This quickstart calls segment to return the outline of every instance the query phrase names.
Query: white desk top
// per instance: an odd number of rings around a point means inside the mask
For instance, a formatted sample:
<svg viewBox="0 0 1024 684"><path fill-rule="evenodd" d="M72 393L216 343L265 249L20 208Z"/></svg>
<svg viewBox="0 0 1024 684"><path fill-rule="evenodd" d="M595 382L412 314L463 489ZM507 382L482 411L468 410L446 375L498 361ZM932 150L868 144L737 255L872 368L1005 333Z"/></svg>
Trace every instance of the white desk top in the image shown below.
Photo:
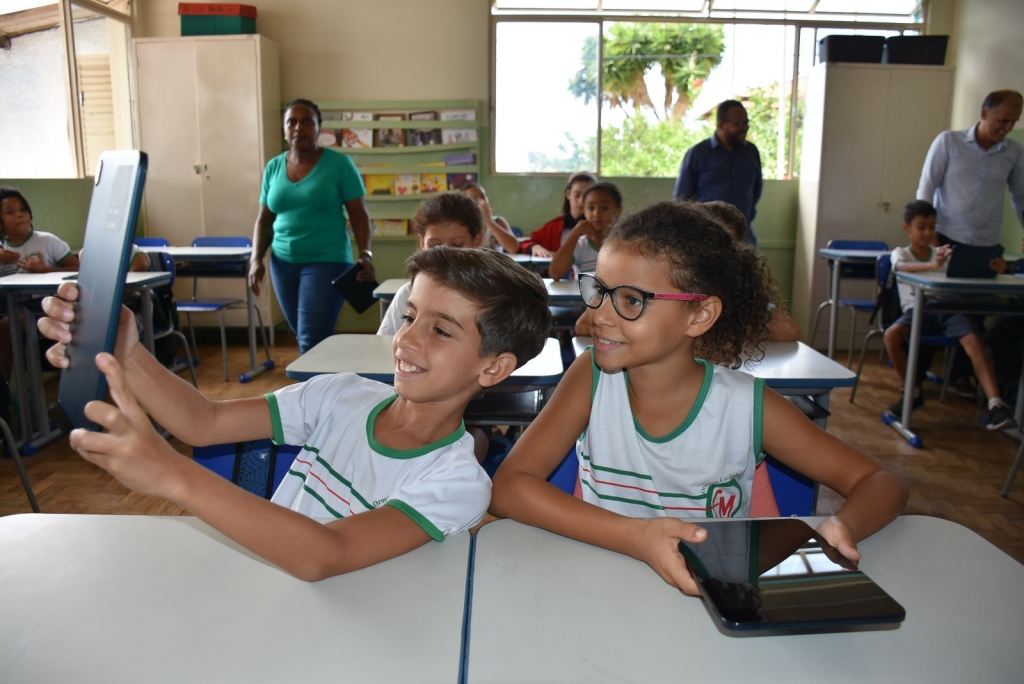
<svg viewBox="0 0 1024 684"><path fill-rule="evenodd" d="M552 304L559 303L563 304L569 302L583 305L583 299L580 293L578 281L574 280L552 280L545 277L544 282L548 291L549 297Z"/></svg>
<svg viewBox="0 0 1024 684"><path fill-rule="evenodd" d="M378 682L457 682L470 540L467 532L366 569L315 583L298 581L244 550L195 518L74 515L15 515L0 519L0 682L37 682L120 683L373 681Z"/></svg>
<svg viewBox="0 0 1024 684"><path fill-rule="evenodd" d="M923 286L926 290L933 291L943 290L948 291L1003 293L1015 293L1024 292L1024 278L1005 274L998 275L994 278L950 278L945 273L928 271L918 272L896 271L896 277L899 282L904 282L912 285Z"/></svg>
<svg viewBox="0 0 1024 684"><path fill-rule="evenodd" d="M383 300L389 302L395 297L399 289L410 280L407 278L393 278L384 280L374 291L373 294L374 298Z"/></svg>
<svg viewBox="0 0 1024 684"><path fill-rule="evenodd" d="M212 260L221 259L248 259L252 252L252 247L203 247L153 246L139 246L140 250L146 252L164 252L177 259L208 259Z"/></svg>
<svg viewBox="0 0 1024 684"><path fill-rule="evenodd" d="M774 389L795 388L848 387L854 384L856 377L855 373L801 342L767 342L765 346L765 356L761 362L749 367L743 366L739 369L756 377L764 378L766 385ZM591 337L579 336L573 339L574 350L577 356L593 342Z"/></svg>
<svg viewBox="0 0 1024 684"><path fill-rule="evenodd" d="M720 634L701 600L685 596L666 584L643 562L506 520L489 523L479 531L476 542L468 668L469 682L665 682L686 681L793 682L1005 682L1021 680L1020 646L1024 623L1024 567L967 528L936 518L906 516L861 543L863 570L907 609L907 620L895 629L814 635L735 638Z"/></svg>
<svg viewBox="0 0 1024 684"><path fill-rule="evenodd" d="M843 249L823 248L818 250L820 257L842 262L874 262L878 256L890 253L890 250L863 250Z"/></svg>
<svg viewBox="0 0 1024 684"><path fill-rule="evenodd" d="M306 380L314 376L327 373L353 372L367 378L391 384L394 380L394 361L392 351L393 335L338 334L325 339L286 367L286 377L299 380ZM502 384L515 385L556 385L563 373L560 350L557 339L548 338L542 353L514 371Z"/></svg>
<svg viewBox="0 0 1024 684"><path fill-rule="evenodd" d="M0 289L49 291L55 289L66 280L73 280L70 276L76 276L78 272L72 271L62 272L36 273L19 273L0 277ZM163 272L127 272L126 277L126 287L140 287L146 285L156 285L170 280L170 274Z"/></svg>

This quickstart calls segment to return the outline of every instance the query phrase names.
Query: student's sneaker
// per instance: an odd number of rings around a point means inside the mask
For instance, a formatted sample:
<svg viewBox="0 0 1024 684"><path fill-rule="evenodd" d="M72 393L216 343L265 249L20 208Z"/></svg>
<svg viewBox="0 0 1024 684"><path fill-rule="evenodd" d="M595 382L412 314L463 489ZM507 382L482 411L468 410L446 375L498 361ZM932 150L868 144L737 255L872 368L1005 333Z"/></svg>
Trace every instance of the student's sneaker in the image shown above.
<svg viewBox="0 0 1024 684"><path fill-rule="evenodd" d="M950 382L947 388L948 391L957 396L970 399L975 399L977 396L977 390L972 384L968 378L964 377L956 381Z"/></svg>
<svg viewBox="0 0 1024 684"><path fill-rule="evenodd" d="M1017 424L1010 413L1009 409L1006 405L1001 403L989 409L986 417L987 429L992 431L1011 427L1013 427Z"/></svg>
<svg viewBox="0 0 1024 684"><path fill-rule="evenodd" d="M903 407L903 396L899 400L887 409L884 412L897 421L901 419ZM919 387L914 389L912 409L916 410L924 406L924 396Z"/></svg>

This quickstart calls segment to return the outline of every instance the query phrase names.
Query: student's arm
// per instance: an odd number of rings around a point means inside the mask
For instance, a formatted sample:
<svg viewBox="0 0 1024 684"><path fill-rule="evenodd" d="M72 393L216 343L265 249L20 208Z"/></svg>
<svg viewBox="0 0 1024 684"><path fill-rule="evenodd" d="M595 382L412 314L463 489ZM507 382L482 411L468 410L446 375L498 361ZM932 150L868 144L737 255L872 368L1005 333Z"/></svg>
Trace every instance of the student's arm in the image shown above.
<svg viewBox="0 0 1024 684"><path fill-rule="evenodd" d="M586 220L582 220L573 228L552 258L548 271L549 277L558 280L565 276L572 267L574 262L573 253L580 237L584 235L593 234L593 227Z"/></svg>
<svg viewBox="0 0 1024 684"><path fill-rule="evenodd" d="M362 264L363 268L356 276L357 280L365 282L374 281L376 277L374 266L370 255L372 236L371 238L370 221L364 196L360 196L344 203L352 227L352 231L355 238L358 255L357 262Z"/></svg>
<svg viewBox="0 0 1024 684"><path fill-rule="evenodd" d="M37 254L26 258L19 258L18 263L18 267L30 273L42 273L64 271L74 271L79 269L80 263L78 256L71 252L69 252L59 260L52 266L46 264L45 260L42 256Z"/></svg>
<svg viewBox="0 0 1024 684"><path fill-rule="evenodd" d="M938 135L932 142L923 165L916 195L916 199L926 201L934 204L934 192L942 184L949 160L949 154L947 144L947 137L951 133L947 131Z"/></svg>
<svg viewBox="0 0 1024 684"><path fill-rule="evenodd" d="M559 248L561 235L564 224L564 216L558 216L533 232L521 248L530 251L534 256L549 257Z"/></svg>
<svg viewBox="0 0 1024 684"><path fill-rule="evenodd" d="M510 254L515 254L519 252L519 242L507 221L503 218L486 217L485 220L491 233L499 244Z"/></svg>
<svg viewBox="0 0 1024 684"><path fill-rule="evenodd" d="M144 272L149 271L151 267L151 263L150 259L146 253L140 250L133 259L129 270L136 272Z"/></svg>
<svg viewBox="0 0 1024 684"><path fill-rule="evenodd" d="M250 257L250 264L248 278L248 284L254 294L258 296L265 273L264 257L272 242L274 233L273 227L276 216L267 206L260 204L258 213L254 228L253 243L253 250Z"/></svg>
<svg viewBox="0 0 1024 684"><path fill-rule="evenodd" d="M908 259L901 259L893 263L894 270L908 272L923 272L936 270L942 267L948 259L951 253L951 249L948 245L944 245L935 249L934 255L932 259L926 262L911 261Z"/></svg>
<svg viewBox="0 0 1024 684"><path fill-rule="evenodd" d="M902 512L907 502L908 492L903 482L874 459L858 451L818 427L782 396L769 389L764 389L762 442L764 451L785 464L817 482L822 483L846 497L846 502L834 515L821 523L818 528L825 538L845 556L855 562L861 557L855 543L882 528Z"/></svg>
<svg viewBox="0 0 1024 684"><path fill-rule="evenodd" d="M580 541L632 556L647 563L667 582L694 596L698 591L678 550L678 542L683 539L694 542L703 541L707 534L702 528L672 517L645 519L630 518L600 508L569 495L546 481L571 448L589 421L591 405L592 366L590 353L583 353L572 365L558 385L550 401L514 446L494 477L490 512L496 516L507 517Z"/></svg>
<svg viewBox="0 0 1024 684"><path fill-rule="evenodd" d="M108 471L124 485L141 493L169 499L251 551L297 577L310 582L365 567L410 551L431 539L421 527L400 510L387 506L323 525L296 512L256 496L181 455L156 433L149 419L135 399L124 373L111 355L102 354L97 363L106 376L114 405L96 401L88 403L85 414L107 431L102 433L76 429L70 435L70 444L85 458ZM250 431L246 439L260 438L257 432L270 432L269 406L261 398L262 408L251 402L245 405ZM222 441L237 441L237 436Z"/></svg>
<svg viewBox="0 0 1024 684"><path fill-rule="evenodd" d="M800 336L799 327L793 318L784 310L779 307L775 307L771 313L771 318L768 325L769 333L768 341L794 341L799 340Z"/></svg>

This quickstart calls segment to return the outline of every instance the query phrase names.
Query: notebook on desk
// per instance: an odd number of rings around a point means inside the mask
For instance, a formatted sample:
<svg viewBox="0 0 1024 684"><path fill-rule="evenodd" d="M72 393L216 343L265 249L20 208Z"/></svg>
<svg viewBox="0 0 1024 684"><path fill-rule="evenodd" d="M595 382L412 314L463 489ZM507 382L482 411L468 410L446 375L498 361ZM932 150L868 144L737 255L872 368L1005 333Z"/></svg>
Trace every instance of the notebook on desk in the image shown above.
<svg viewBox="0 0 1024 684"><path fill-rule="evenodd" d="M952 278L995 278L997 274L989 265L991 261L1003 255L1003 247L1000 245L989 247L958 245L953 248L947 265L946 276Z"/></svg>

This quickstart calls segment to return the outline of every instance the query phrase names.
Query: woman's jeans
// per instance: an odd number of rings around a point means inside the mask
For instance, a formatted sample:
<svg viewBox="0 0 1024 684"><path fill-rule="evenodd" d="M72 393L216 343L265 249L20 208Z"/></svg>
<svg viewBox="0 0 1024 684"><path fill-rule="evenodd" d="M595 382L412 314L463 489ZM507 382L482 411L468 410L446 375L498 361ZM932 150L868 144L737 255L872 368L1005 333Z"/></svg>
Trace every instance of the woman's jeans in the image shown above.
<svg viewBox="0 0 1024 684"><path fill-rule="evenodd" d="M342 297L330 283L352 265L347 263L319 262L292 264L271 254L270 269L276 294L290 328L297 337L300 353L304 354L322 340L334 333L337 319L344 301Z"/></svg>

